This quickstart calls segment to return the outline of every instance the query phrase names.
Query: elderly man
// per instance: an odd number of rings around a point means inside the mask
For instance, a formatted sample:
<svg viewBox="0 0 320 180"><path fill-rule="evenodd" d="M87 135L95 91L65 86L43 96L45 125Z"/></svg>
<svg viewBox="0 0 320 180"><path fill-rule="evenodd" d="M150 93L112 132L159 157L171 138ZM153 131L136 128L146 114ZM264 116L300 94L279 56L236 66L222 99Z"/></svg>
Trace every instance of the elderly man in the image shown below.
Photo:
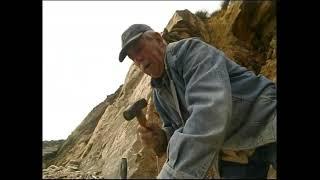
<svg viewBox="0 0 320 180"><path fill-rule="evenodd" d="M274 83L261 75L257 76L252 72L230 60L220 51L214 47L196 38L190 38L167 44L160 34L147 25L141 24L133 24L122 35L122 49L119 55L120 63L127 56L146 74L152 77L151 82L155 107L163 123L163 127L153 124L148 124L148 128L139 126L138 130L140 139L145 147L153 148L158 156L167 153L167 160L157 178L206 178L211 168L216 169L219 176L223 178L265 178L270 164L276 168L276 88Z"/></svg>

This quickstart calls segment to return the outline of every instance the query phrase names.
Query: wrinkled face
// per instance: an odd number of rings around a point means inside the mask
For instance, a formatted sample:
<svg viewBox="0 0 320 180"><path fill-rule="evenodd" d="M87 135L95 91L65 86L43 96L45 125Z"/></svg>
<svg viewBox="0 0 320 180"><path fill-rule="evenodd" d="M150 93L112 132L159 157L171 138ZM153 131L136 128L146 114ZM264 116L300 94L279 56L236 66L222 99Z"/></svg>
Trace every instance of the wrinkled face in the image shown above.
<svg viewBox="0 0 320 180"><path fill-rule="evenodd" d="M137 66L141 69L140 70L152 77L155 78L161 77L161 76L164 71L164 67L165 45L160 35L155 35L154 33L152 34L153 35L144 33L140 39L133 45L128 49L127 53L129 58L133 60L136 66Z"/></svg>

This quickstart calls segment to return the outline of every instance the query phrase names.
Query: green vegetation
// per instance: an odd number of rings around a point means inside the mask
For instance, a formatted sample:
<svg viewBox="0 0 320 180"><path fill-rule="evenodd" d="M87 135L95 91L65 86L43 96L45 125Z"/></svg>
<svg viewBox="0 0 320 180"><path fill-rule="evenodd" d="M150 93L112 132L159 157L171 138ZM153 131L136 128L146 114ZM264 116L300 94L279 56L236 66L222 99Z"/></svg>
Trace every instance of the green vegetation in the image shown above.
<svg viewBox="0 0 320 180"><path fill-rule="evenodd" d="M198 10L200 11L195 12L195 15L200 18L200 19L205 20L209 18L209 13L207 11L203 10Z"/></svg>

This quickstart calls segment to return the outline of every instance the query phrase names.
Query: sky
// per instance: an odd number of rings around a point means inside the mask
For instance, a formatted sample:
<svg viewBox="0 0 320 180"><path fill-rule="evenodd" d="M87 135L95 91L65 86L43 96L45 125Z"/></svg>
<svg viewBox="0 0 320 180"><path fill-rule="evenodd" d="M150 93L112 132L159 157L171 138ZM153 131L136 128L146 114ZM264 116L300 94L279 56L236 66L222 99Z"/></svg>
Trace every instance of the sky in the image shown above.
<svg viewBox="0 0 320 180"><path fill-rule="evenodd" d="M205 10L211 13L219 9L222 1L43 1L43 50L43 65L42 69L43 83L43 101L42 136L43 140L51 140L66 139L96 105L105 100L107 96L115 92L124 81L132 61L127 58L121 63L117 60L121 49L121 35L124 30L132 24L141 23L151 26L155 31L162 32L176 10L181 10L188 9L194 13L199 10Z"/></svg>

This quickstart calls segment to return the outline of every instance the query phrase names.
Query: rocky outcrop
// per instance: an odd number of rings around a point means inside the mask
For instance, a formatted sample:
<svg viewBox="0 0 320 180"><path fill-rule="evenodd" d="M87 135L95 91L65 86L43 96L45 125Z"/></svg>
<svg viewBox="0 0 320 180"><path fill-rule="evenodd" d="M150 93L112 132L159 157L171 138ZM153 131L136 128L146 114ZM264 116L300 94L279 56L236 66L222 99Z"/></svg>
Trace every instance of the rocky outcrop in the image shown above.
<svg viewBox="0 0 320 180"><path fill-rule="evenodd" d="M162 37L169 43L177 41L183 39L191 37L198 37L203 40L208 42L210 38L208 30L205 23L200 18L193 14L188 10L184 10L176 11L176 12L171 19L167 25L164 29Z"/></svg>
<svg viewBox="0 0 320 180"><path fill-rule="evenodd" d="M132 65L128 72L123 86L118 89L116 93L97 106L71 134L59 149L55 158L50 163L50 167L43 170L44 174L44 178L119 178L120 163L122 158L127 158L128 164L128 178L155 178L167 157L157 158L154 152L147 149L143 149L138 139L136 130L138 125L137 120L127 121L123 118L122 113L128 106L141 98L145 98L148 102L148 106L144 110L147 116L148 121L154 121L160 124L159 117L155 110L151 96L150 77L146 76L136 67ZM270 1L249 2L235 1L230 1L229 3L225 3L222 9L216 12L210 17L206 19L200 18L193 14L187 10L176 12L165 28L162 34L164 38L168 43L189 37L198 37L220 49L231 59L252 70L257 74L261 73L276 82L276 24L275 3Z"/></svg>
<svg viewBox="0 0 320 180"><path fill-rule="evenodd" d="M43 141L42 146L43 151L42 152L42 159L43 165L42 165L44 169L47 168L49 162L55 158L58 150L61 146L65 140L52 140L50 141Z"/></svg>

